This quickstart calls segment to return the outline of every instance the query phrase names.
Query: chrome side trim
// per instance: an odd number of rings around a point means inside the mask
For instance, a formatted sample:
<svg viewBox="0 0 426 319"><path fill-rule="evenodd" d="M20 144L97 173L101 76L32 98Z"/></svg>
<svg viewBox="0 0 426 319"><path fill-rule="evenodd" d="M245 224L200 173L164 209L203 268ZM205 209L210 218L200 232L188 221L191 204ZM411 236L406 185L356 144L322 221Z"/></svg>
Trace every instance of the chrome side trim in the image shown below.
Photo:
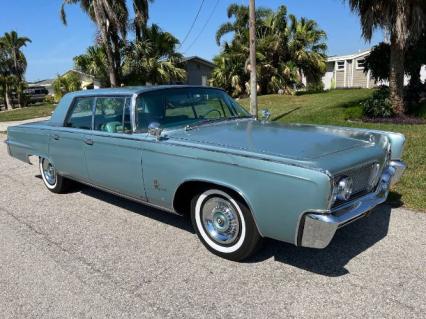
<svg viewBox="0 0 426 319"><path fill-rule="evenodd" d="M141 204L171 213L181 216L173 209L175 208L172 209L158 205L151 203L148 201L137 198L127 195L121 193L89 182L71 176L65 175L64 177L85 185L89 186L108 193L127 199Z"/></svg>

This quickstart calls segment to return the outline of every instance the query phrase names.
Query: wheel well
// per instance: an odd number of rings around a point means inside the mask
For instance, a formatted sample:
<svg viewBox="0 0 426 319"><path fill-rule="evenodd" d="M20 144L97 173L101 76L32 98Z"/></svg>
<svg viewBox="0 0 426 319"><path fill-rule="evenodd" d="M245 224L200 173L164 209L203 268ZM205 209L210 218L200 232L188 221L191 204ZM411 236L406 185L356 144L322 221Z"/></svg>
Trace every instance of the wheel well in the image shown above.
<svg viewBox="0 0 426 319"><path fill-rule="evenodd" d="M214 188L225 191L232 196L237 198L247 205L246 201L242 197L241 195L231 188L216 184L217 183L202 181L187 181L180 185L176 191L173 201L173 206L176 212L181 215L189 215L191 208L191 201L194 196L208 189Z"/></svg>

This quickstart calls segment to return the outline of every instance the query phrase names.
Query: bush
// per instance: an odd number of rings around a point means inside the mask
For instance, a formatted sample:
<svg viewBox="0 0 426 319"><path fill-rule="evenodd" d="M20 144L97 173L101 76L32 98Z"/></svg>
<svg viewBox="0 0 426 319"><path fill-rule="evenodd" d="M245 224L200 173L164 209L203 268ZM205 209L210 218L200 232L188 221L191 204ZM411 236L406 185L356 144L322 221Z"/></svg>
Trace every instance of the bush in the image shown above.
<svg viewBox="0 0 426 319"><path fill-rule="evenodd" d="M363 114L364 116L372 118L386 118L393 117L395 114L391 102L389 98L389 89L386 87L382 87L373 93L373 95L362 104Z"/></svg>
<svg viewBox="0 0 426 319"><path fill-rule="evenodd" d="M46 95L44 99L44 102L50 104L54 104L55 102L55 100L54 96L50 95Z"/></svg>
<svg viewBox="0 0 426 319"><path fill-rule="evenodd" d="M324 92L324 85L322 81L317 81L319 82L315 82L309 83L307 84L306 91L312 93L320 93Z"/></svg>

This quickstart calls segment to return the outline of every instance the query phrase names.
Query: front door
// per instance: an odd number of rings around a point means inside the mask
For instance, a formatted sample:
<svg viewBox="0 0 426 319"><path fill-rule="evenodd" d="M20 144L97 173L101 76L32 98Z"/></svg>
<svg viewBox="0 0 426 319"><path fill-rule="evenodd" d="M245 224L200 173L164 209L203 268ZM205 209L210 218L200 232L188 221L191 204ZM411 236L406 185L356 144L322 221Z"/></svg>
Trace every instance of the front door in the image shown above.
<svg viewBox="0 0 426 319"><path fill-rule="evenodd" d="M91 134L89 143L86 147L86 160L90 183L118 193L142 200L146 199L143 183L141 159L141 142L131 136L130 115L130 97L98 97L95 102L94 129Z"/></svg>
<svg viewBox="0 0 426 319"><path fill-rule="evenodd" d="M50 159L58 172L62 175L72 177L79 180L87 181L88 175L85 160L85 142L91 130L92 122L92 114L94 99L93 97L81 97L74 100L72 104L70 112L67 117L63 127L53 130L50 136L50 140L49 149Z"/></svg>

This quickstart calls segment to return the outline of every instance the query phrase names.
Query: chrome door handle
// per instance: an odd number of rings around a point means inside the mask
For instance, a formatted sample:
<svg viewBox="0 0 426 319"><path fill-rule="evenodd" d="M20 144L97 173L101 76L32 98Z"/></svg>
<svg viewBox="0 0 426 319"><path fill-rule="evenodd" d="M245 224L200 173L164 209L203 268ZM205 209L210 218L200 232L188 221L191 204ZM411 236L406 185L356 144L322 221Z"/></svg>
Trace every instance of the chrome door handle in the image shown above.
<svg viewBox="0 0 426 319"><path fill-rule="evenodd" d="M93 140L91 139L84 139L84 143L88 145L93 145Z"/></svg>
<svg viewBox="0 0 426 319"><path fill-rule="evenodd" d="M60 138L58 134L53 134L53 136L52 136L54 140L59 140Z"/></svg>

